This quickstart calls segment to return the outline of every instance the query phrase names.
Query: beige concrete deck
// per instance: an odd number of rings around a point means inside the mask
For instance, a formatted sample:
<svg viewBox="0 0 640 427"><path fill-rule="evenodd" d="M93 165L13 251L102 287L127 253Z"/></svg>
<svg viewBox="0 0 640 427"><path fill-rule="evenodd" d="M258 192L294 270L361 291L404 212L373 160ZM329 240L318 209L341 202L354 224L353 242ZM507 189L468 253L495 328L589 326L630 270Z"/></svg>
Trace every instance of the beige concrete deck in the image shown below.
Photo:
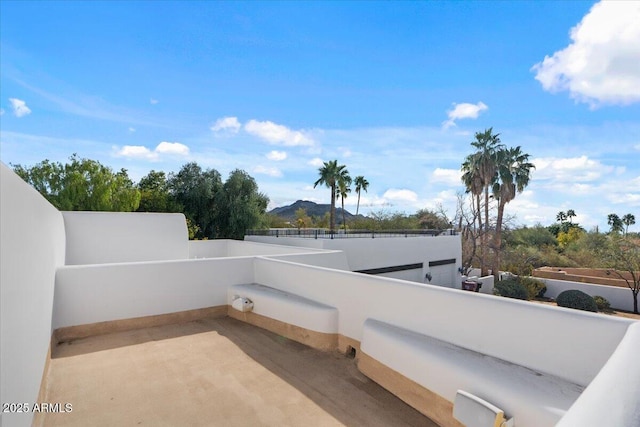
<svg viewBox="0 0 640 427"><path fill-rule="evenodd" d="M337 352L321 352L261 329L230 318L214 318L185 323L91 337L60 344L53 349L44 401L52 403L71 403L74 409L69 413L46 414L36 423L45 426L292 426L438 426L359 372L354 361Z"/></svg>

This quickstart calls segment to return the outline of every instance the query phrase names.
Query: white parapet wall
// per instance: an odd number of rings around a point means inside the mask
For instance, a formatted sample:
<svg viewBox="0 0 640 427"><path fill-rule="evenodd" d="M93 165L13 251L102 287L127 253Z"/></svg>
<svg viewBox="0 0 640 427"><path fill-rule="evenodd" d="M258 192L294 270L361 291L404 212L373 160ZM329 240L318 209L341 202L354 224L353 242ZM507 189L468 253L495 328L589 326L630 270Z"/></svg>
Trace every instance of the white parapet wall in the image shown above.
<svg viewBox="0 0 640 427"><path fill-rule="evenodd" d="M284 245L343 251L346 255L350 271L373 271L382 276L422 283L430 283L436 285L460 289L461 285L461 276L458 270L461 266L461 248L460 235L434 236L384 237L361 237L337 237L333 239L325 238L278 237L272 236L245 236L245 240ZM417 268L393 271L397 267L416 265L422 264ZM427 274L431 277L430 281L425 278ZM390 272L382 272L388 268Z"/></svg>
<svg viewBox="0 0 640 427"><path fill-rule="evenodd" d="M100 322L172 313L203 308L227 305L227 288L232 285L254 282L253 258L249 257L226 258L126 263L60 267L56 275L53 317L53 328L57 328L90 324Z"/></svg>
<svg viewBox="0 0 640 427"><path fill-rule="evenodd" d="M339 309L339 333L360 342L365 319L372 318L445 341L458 346L565 379L574 383L585 386L592 380L613 352L632 321L573 310L534 304L470 292L463 292L439 287L296 264L280 260L261 258L255 260L256 281Z"/></svg>
<svg viewBox="0 0 640 427"><path fill-rule="evenodd" d="M62 212L64 219L67 244L66 249L66 265L73 265L185 259L189 258L188 234L184 214L101 212Z"/></svg>
<svg viewBox="0 0 640 427"><path fill-rule="evenodd" d="M52 308L54 296L53 286L56 268L64 264L65 256L65 235L62 215L37 192L4 164L0 162L0 233L1 237L0 258L0 403L35 403L37 399L48 353L52 329ZM31 426L32 414L5 413L0 413L0 426Z"/></svg>

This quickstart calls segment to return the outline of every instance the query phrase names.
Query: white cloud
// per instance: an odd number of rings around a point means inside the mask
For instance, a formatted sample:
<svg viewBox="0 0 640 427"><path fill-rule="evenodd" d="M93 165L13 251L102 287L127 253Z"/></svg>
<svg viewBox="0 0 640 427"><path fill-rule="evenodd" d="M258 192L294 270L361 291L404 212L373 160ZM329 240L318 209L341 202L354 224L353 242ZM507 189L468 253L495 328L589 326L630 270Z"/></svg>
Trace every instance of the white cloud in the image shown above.
<svg viewBox="0 0 640 427"><path fill-rule="evenodd" d="M640 142L639 144L637 144L633 147L637 150L640 151Z"/></svg>
<svg viewBox="0 0 640 427"><path fill-rule="evenodd" d="M261 121L251 120L244 125L245 131L249 133L265 140L272 144L280 144L286 146L311 146L315 143L313 140L302 132L292 130L283 125L279 125L270 121Z"/></svg>
<svg viewBox="0 0 640 427"><path fill-rule="evenodd" d="M414 192L410 190L406 189L389 189L383 194L383 198L390 200L397 201L416 202L418 199L418 195Z"/></svg>
<svg viewBox="0 0 640 427"><path fill-rule="evenodd" d="M277 168L273 167L266 167L259 165L253 169L253 173L266 175L274 177L280 177L282 176L282 172Z"/></svg>
<svg viewBox="0 0 640 427"><path fill-rule="evenodd" d="M150 100L150 104L155 105L159 103L160 102L156 99L152 98Z"/></svg>
<svg viewBox="0 0 640 427"><path fill-rule="evenodd" d="M0 116L3 115L4 115L5 111L4 109L0 108Z"/></svg>
<svg viewBox="0 0 640 427"><path fill-rule="evenodd" d="M589 103L593 107L602 104L617 104L624 105L640 101L640 13L640 1L602 1L593 6L580 23L571 29L570 35L572 42L569 46L554 53L551 57L546 56L542 62L535 64L531 69L537 73L535 77L547 91L554 92L568 90L571 97L581 102Z"/></svg>
<svg viewBox="0 0 640 427"><path fill-rule="evenodd" d="M536 158L531 161L537 167L532 173L532 177L537 180L551 180L565 186L568 190L570 184L574 183L595 181L605 174L613 172L614 168L603 164L596 160L590 159L585 155L573 158Z"/></svg>
<svg viewBox="0 0 640 427"><path fill-rule="evenodd" d="M447 121L443 122L443 128L448 129L449 127L456 126L455 120L466 119L476 119L482 111L488 110L488 106L482 102L478 102L477 104L463 103L458 104L454 103L454 108L447 112L448 117Z"/></svg>
<svg viewBox="0 0 640 427"><path fill-rule="evenodd" d="M160 142L153 151L146 147L140 146L126 145L119 149L115 146L115 156L120 157L124 157L132 159L139 159L151 161L158 161L161 155L187 156L190 151L186 145L176 142Z"/></svg>
<svg viewBox="0 0 640 427"><path fill-rule="evenodd" d="M238 121L237 117L225 117L218 119L215 123L211 128L212 131L217 132L225 131L231 133L237 133L242 126L240 122Z"/></svg>
<svg viewBox="0 0 640 427"><path fill-rule="evenodd" d="M452 169L436 168L431 175L431 182L438 183L443 183L452 186L458 186L458 187L462 185L461 178L462 174L460 170L456 169Z"/></svg>
<svg viewBox="0 0 640 427"><path fill-rule="evenodd" d="M136 131L137 130L133 127L129 127L128 129L130 133L131 132L132 133Z"/></svg>
<svg viewBox="0 0 640 427"><path fill-rule="evenodd" d="M277 151L275 150L270 152L265 156L270 160L277 161L281 161L286 159L287 157L287 153L283 151Z"/></svg>
<svg viewBox="0 0 640 427"><path fill-rule="evenodd" d="M30 114L31 113L31 109L27 106L25 101L19 99L13 98L9 98L13 111L14 115L19 118Z"/></svg>
<svg viewBox="0 0 640 427"><path fill-rule="evenodd" d="M316 157L311 160L307 162L308 165L316 167L323 167L324 163L322 159Z"/></svg>
<svg viewBox="0 0 640 427"><path fill-rule="evenodd" d="M156 147L155 152L159 154L165 154L185 156L189 155L189 147L183 144L176 142L162 142Z"/></svg>

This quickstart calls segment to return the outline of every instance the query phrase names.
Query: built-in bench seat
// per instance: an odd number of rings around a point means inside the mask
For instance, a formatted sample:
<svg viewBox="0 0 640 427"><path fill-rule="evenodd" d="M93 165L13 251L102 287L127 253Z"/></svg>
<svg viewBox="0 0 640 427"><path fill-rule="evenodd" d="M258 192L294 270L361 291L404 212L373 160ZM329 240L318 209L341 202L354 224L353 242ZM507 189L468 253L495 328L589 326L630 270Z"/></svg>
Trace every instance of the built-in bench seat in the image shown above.
<svg viewBox="0 0 640 427"><path fill-rule="evenodd" d="M442 398L449 404L455 401L457 390L464 390L502 409L509 418L513 417L517 427L542 427L555 425L583 391L583 387L558 377L541 373L424 335L372 319L367 319L364 325L361 346L362 357L370 357L386 367ZM443 425L460 425L450 416L449 421L444 413L451 410L450 406L445 412L440 408L417 408ZM379 382L393 377L393 371L382 374L375 374L373 379ZM388 387L395 393L401 395L392 387Z"/></svg>
<svg viewBox="0 0 640 427"><path fill-rule="evenodd" d="M228 312L229 316L258 326L315 348L330 350L337 348L338 334L338 310L333 307L293 294L259 284L242 284L229 287L228 294ZM243 312L232 308L233 301L238 297L250 299L253 304L252 312Z"/></svg>

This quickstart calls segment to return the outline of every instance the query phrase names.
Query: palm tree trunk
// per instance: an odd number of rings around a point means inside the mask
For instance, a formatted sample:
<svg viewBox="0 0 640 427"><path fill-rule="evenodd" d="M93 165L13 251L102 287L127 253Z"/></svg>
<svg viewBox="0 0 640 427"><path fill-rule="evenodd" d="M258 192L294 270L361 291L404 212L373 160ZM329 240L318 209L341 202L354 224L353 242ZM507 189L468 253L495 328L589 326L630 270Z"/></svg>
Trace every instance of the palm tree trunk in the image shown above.
<svg viewBox="0 0 640 427"><path fill-rule="evenodd" d="M497 216L495 232L495 251L494 258L491 269L492 269L492 274L496 283L499 279L500 262L501 256L500 252L501 248L501 235L503 218L503 214L505 206L501 199L498 205L498 209Z"/></svg>
<svg viewBox="0 0 640 427"><path fill-rule="evenodd" d="M482 221L482 216L481 207L480 196L478 193L476 196L477 209L478 225L478 233L479 233L478 237L480 237L480 264L481 268L484 263L484 253L482 235L483 231L482 230L483 226Z"/></svg>
<svg viewBox="0 0 640 427"><path fill-rule="evenodd" d="M344 196L342 196L341 199L343 222L343 224L342 225L346 233L346 219L344 207Z"/></svg>
<svg viewBox="0 0 640 427"><path fill-rule="evenodd" d="M334 234L335 226L335 199L336 187L335 182L331 187L331 195L330 216L330 234L332 235Z"/></svg>
<svg viewBox="0 0 640 427"><path fill-rule="evenodd" d="M488 269L486 265L486 257L489 252L488 248L489 230L489 187L485 185L485 204L484 208L485 212L485 217L484 222L485 232L482 234L484 251L483 254L483 259L481 268L482 276L486 276L488 273Z"/></svg>
<svg viewBox="0 0 640 427"><path fill-rule="evenodd" d="M358 191L358 199L357 203L356 218L358 215L359 210L360 196L360 191Z"/></svg>

